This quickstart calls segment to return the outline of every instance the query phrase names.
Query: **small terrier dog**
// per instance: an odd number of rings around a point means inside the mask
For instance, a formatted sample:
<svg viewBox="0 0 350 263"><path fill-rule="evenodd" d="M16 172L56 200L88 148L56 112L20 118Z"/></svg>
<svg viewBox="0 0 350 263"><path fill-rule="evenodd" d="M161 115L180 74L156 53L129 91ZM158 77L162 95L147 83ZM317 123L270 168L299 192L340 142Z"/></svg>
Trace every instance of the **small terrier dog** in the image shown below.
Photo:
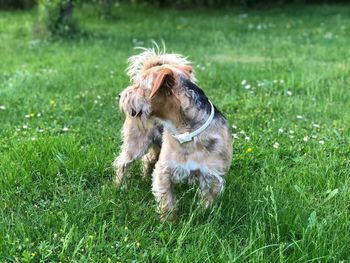
<svg viewBox="0 0 350 263"><path fill-rule="evenodd" d="M196 80L190 62L184 57L177 54L167 54L161 51L153 49L144 49L141 54L130 57L127 73L131 79L131 85L120 94L120 109L127 116L122 130L123 140L122 151L114 162L116 173L116 184L121 185L128 168L133 161L141 157L143 162L143 176L149 174L155 165L152 177L152 191L156 199L158 206L157 210L162 219L175 217L175 199L173 193L173 184L184 181L199 181L202 204L205 208L209 207L222 190L224 185L224 177L230 167L232 156L231 134L226 119L196 84Z"/></svg>

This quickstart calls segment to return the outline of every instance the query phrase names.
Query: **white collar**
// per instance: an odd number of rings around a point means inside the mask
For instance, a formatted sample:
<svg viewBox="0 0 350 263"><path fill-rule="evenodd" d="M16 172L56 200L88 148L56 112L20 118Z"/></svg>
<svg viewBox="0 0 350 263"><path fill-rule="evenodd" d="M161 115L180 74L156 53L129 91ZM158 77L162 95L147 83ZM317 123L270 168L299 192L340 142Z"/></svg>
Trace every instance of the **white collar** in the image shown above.
<svg viewBox="0 0 350 263"><path fill-rule="evenodd" d="M191 133L187 132L180 134L176 135L172 135L175 139L179 141L180 144L191 141L194 137L198 135L206 129L211 123L214 117L215 110L213 105L211 101L209 101L209 102L211 106L211 112L209 117L205 123L199 128Z"/></svg>

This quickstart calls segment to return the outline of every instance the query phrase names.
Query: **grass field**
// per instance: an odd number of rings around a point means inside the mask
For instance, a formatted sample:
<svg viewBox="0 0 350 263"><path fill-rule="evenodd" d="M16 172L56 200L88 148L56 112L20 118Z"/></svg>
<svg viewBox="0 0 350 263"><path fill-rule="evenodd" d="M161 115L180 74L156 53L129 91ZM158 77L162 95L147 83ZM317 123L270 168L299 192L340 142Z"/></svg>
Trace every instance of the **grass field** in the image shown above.
<svg viewBox="0 0 350 263"><path fill-rule="evenodd" d="M42 40L33 33L33 25L36 21L36 11L0 11L0 262L256 262L350 262L350 6L331 6L259 10L170 10L121 6L114 8L115 19L110 21L100 20L91 6L77 10L76 18L85 34L72 40ZM165 41L168 50L186 55L193 61L199 85L228 118L234 139L234 157L224 193L212 211L203 212L197 204L198 196L196 188L184 185L177 188L180 220L172 224L160 222L155 212L155 203L151 191L151 180L141 180L139 163L133 166L126 187L119 189L114 188L111 163L120 150L120 129L124 119L117 106L117 95L129 83L125 71L127 58L137 52L132 48L137 45L150 46L152 40Z"/></svg>

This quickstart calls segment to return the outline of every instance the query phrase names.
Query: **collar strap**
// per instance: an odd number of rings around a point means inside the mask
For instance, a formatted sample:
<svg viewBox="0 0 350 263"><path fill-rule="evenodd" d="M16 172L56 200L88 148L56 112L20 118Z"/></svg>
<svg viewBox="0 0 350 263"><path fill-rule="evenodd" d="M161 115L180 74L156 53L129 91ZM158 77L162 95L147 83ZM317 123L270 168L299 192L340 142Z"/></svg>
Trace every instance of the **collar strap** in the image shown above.
<svg viewBox="0 0 350 263"><path fill-rule="evenodd" d="M179 141L180 144L182 144L186 142L192 141L193 138L203 132L211 123L214 117L215 110L213 105L211 101L209 101L209 102L211 106L211 112L209 117L205 123L199 128L191 133L187 132L180 134L176 135L172 135L175 139Z"/></svg>

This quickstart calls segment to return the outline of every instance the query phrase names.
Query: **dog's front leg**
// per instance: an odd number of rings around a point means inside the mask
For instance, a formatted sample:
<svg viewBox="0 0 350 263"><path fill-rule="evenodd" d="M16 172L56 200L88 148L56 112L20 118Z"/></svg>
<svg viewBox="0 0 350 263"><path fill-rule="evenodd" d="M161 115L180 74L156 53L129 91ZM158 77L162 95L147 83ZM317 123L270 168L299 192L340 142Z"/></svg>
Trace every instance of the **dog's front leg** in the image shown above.
<svg viewBox="0 0 350 263"><path fill-rule="evenodd" d="M175 199L173 193L173 185L171 181L171 177L172 173L169 168L162 165L159 160L156 164L155 169L153 173L153 178L152 191L155 198L157 202L157 210L162 220L174 220L176 217L175 205L176 205Z"/></svg>
<svg viewBox="0 0 350 263"><path fill-rule="evenodd" d="M143 129L138 120L130 119L127 118L123 126L123 140L122 151L118 157L114 160L113 165L115 169L116 174L115 182L118 187L122 183L125 176L129 167L133 161L141 157L149 147L151 143L150 134L150 130Z"/></svg>
<svg viewBox="0 0 350 263"><path fill-rule="evenodd" d="M145 178L149 175L150 175L157 161L158 161L160 150L159 146L155 144L152 144L149 149L147 153L142 157L143 167L142 165L143 174L143 178Z"/></svg>

